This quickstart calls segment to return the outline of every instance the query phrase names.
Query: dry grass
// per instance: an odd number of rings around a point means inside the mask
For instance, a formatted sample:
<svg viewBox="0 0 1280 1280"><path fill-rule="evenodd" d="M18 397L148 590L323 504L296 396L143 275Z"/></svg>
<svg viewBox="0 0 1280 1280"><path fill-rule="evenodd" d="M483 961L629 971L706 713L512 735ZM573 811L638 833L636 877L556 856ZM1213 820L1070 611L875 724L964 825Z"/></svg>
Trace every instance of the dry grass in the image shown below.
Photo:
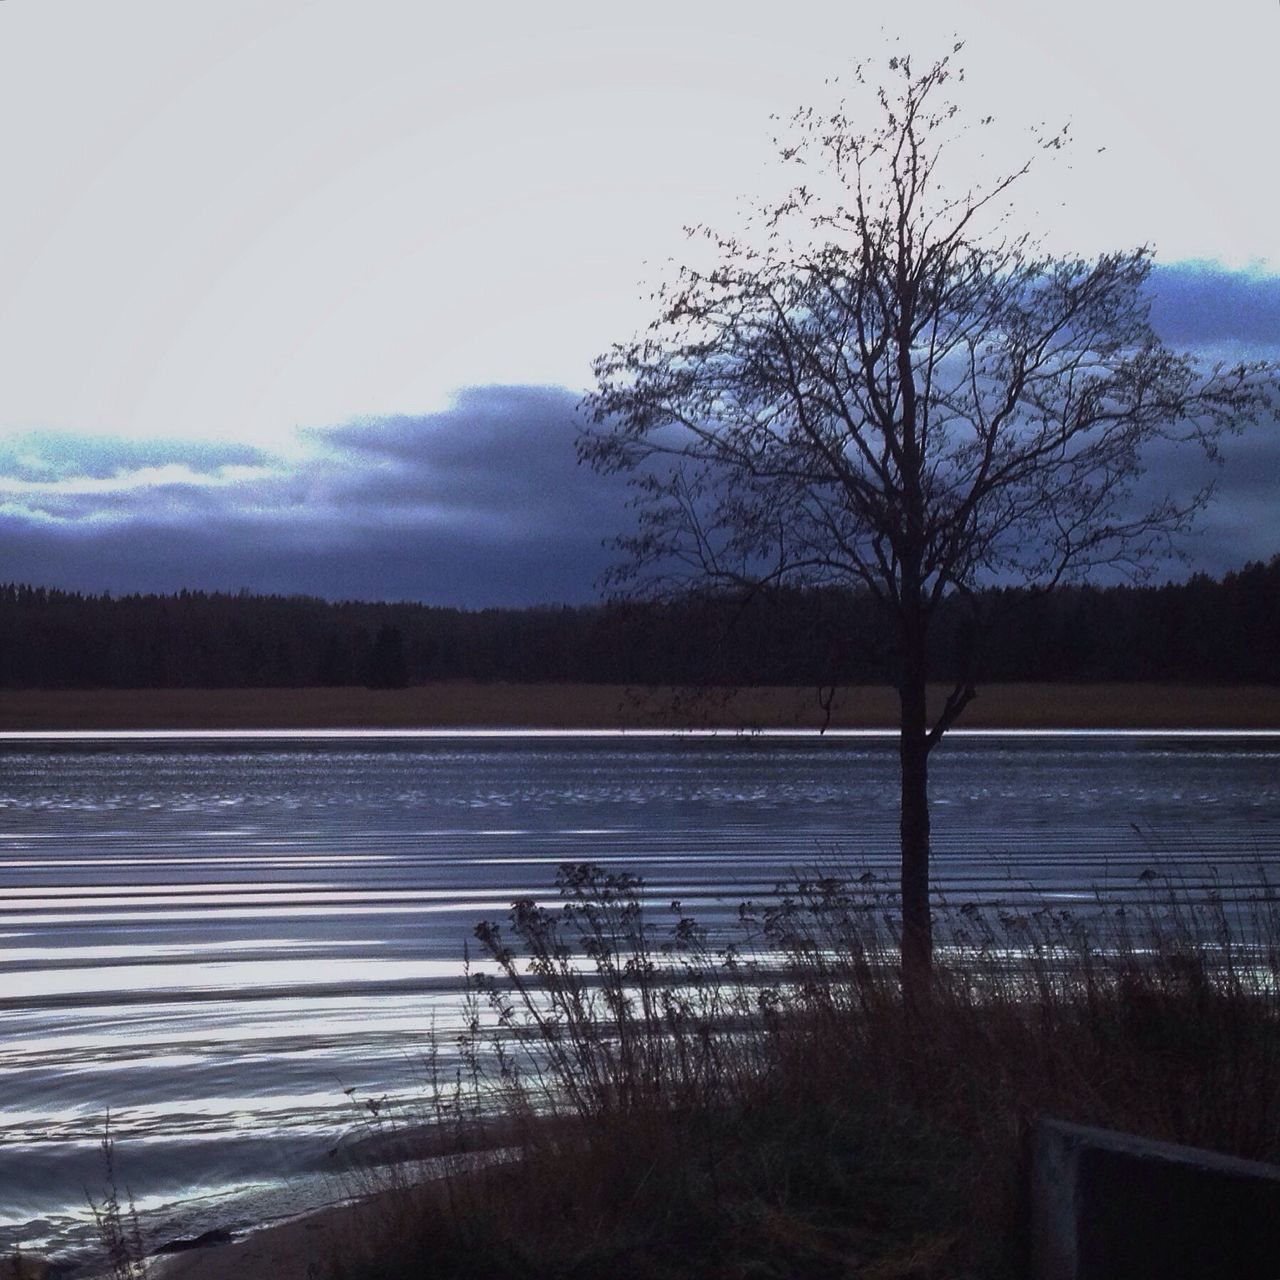
<svg viewBox="0 0 1280 1280"><path fill-rule="evenodd" d="M1280 903L1263 880L1239 913L1212 889L1195 895L1153 883L1143 905L1021 915L970 905L942 913L940 962L931 999L905 1006L892 959L896 902L873 880L815 879L758 908L745 906L734 938L711 938L678 911L665 929L642 910L636 881L580 865L561 869L561 910L517 903L504 929L483 925L477 935L501 976L477 982L462 1073L436 1096L462 1135L482 1097L506 1111L519 1158L496 1167L462 1170L424 1190L402 1174L357 1243L329 1268L331 1280L407 1280L408 1276L565 1277L958 1277L1020 1274L1021 1148L1029 1117L1041 1112L1264 1160L1280 1158Z"/></svg>
<svg viewBox="0 0 1280 1280"><path fill-rule="evenodd" d="M825 718L813 688L762 688L733 691L680 690L599 685L526 685L441 683L394 691L353 688L325 689L6 691L0 701L0 730L331 728L429 728L796 727L819 727ZM1149 685L1022 685L986 685L965 715L961 727L1014 728L1280 728L1280 688ZM897 694L887 687L840 689L833 705L832 727L893 728L897 722ZM930 689L931 706L940 706L948 689L938 685Z"/></svg>
<svg viewBox="0 0 1280 1280"><path fill-rule="evenodd" d="M109 1114L101 1144L104 1184L101 1202L89 1197L89 1203L103 1257L109 1269L106 1274L113 1280L148 1280L150 1269L136 1209L131 1195L126 1188L122 1199L116 1169Z"/></svg>

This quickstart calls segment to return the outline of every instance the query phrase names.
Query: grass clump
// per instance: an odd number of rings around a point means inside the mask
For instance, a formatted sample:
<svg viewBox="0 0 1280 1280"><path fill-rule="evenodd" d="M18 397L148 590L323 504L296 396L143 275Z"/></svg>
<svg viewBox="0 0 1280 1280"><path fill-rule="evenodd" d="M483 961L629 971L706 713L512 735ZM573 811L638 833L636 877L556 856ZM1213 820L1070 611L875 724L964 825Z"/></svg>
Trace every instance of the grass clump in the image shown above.
<svg viewBox="0 0 1280 1280"><path fill-rule="evenodd" d="M147 1280L151 1273L137 1212L131 1193L126 1190L122 1201L116 1169L114 1141L108 1115L103 1138L100 1146L104 1177L104 1185L101 1202L88 1195L88 1200L103 1258L109 1268L110 1280Z"/></svg>
<svg viewBox="0 0 1280 1280"><path fill-rule="evenodd" d="M558 909L517 901L504 927L485 923L476 933L494 972L475 977L453 1112L460 1135L483 1103L506 1116L509 1160L461 1166L430 1185L405 1181L373 1202L375 1247L355 1248L330 1266L331 1280L400 1280L424 1276L632 1278L953 1277L1018 1275L1022 1268L1022 1151L1030 1119L1041 1113L1264 1160L1280 1158L1280 910L1264 878L1228 903L1215 884L1193 891L1148 880L1126 896L1072 911L1045 906L1025 913L978 902L939 911L937 965L929 998L905 1004L896 965L896 899L872 878L817 877L740 911L735 928L711 933L674 904L670 922L660 926L638 880L585 864L560 869Z"/></svg>

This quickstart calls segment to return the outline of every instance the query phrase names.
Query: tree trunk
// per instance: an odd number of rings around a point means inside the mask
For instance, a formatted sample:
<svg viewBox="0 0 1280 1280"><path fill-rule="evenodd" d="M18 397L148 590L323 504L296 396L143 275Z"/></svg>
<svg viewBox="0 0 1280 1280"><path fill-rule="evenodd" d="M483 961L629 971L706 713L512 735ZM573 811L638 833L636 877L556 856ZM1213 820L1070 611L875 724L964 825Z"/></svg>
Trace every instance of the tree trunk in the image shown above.
<svg viewBox="0 0 1280 1280"><path fill-rule="evenodd" d="M909 1000L925 992L929 983L932 958L932 934L929 883L928 742L926 698L926 670L923 635L918 632L905 637L900 689L901 846L902 966L904 993Z"/></svg>

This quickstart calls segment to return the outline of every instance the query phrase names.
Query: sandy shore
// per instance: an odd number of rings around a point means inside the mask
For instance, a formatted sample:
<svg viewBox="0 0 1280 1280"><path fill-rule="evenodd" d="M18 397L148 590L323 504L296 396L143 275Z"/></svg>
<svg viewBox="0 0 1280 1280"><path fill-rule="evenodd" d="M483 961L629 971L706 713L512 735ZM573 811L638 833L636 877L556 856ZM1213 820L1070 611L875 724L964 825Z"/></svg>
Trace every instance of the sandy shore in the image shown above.
<svg viewBox="0 0 1280 1280"><path fill-rule="evenodd" d="M391 691L344 688L331 689L7 691L0 695L0 731L149 729L550 728L678 727L819 727L825 719L815 689L774 687L727 692L593 685L532 685L444 683ZM959 723L960 728L1280 728L1280 686L1217 687L1141 684L1008 684L984 686ZM897 723L897 693L885 687L858 687L839 690L832 706L831 727L890 728ZM948 688L930 688L931 707L940 707Z"/></svg>
<svg viewBox="0 0 1280 1280"><path fill-rule="evenodd" d="M213 1245L151 1259L151 1272L156 1280L291 1280L315 1280L325 1275L327 1261L348 1251L352 1239L360 1236L369 1209L358 1203L332 1207L293 1220L261 1228L224 1245Z"/></svg>

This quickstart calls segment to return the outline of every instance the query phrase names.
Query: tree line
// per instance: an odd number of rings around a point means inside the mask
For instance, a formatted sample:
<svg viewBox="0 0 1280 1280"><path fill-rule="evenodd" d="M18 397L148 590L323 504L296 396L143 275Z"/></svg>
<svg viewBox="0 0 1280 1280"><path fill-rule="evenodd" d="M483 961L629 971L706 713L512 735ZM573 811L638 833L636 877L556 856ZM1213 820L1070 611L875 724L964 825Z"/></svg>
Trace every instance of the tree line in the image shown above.
<svg viewBox="0 0 1280 1280"><path fill-rule="evenodd" d="M711 594L679 600L556 607L468 610L411 603L328 602L317 598L191 591L114 597L11 584L0 587L0 687L76 688L402 686L447 680L699 685L808 685L894 683L898 680L889 622L865 593L839 589L775 590L741 598ZM1280 683L1280 555L1215 580L1203 574L1160 586L1066 587L1046 596L1022 589L997 589L945 600L929 641L929 676L939 681L1160 681L1212 683Z"/></svg>

